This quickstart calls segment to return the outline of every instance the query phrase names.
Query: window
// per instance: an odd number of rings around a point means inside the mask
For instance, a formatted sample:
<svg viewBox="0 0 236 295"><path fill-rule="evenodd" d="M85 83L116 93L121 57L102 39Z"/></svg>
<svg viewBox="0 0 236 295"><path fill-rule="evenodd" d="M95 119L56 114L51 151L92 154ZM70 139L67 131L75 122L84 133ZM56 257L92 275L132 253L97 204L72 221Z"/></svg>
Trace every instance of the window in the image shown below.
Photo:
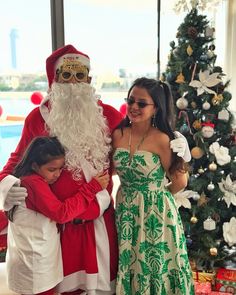
<svg viewBox="0 0 236 295"><path fill-rule="evenodd" d="M19 138L23 122L21 119L27 115L35 106L31 101L31 96L34 91L39 91L44 94L47 89L47 81L45 73L45 60L51 50L51 37L50 4L49 0L42 0L38 1L26 0L19 1L13 0L1 1L0 49L1 47L0 62L0 113L3 113L0 117L0 170L5 163L10 153L14 150Z"/></svg>
<svg viewBox="0 0 236 295"><path fill-rule="evenodd" d="M65 43L75 45L75 47L89 55L91 60L93 83L99 94L101 94L103 101L112 105L117 108L122 104L128 88L130 84L136 77L144 75L156 78L156 64L157 40L156 36L157 32L156 17L156 0L150 0L145 2L133 0L126 1L125 6L123 1L115 0L111 1L107 0L71 0L69 1L64 1L65 19Z"/></svg>

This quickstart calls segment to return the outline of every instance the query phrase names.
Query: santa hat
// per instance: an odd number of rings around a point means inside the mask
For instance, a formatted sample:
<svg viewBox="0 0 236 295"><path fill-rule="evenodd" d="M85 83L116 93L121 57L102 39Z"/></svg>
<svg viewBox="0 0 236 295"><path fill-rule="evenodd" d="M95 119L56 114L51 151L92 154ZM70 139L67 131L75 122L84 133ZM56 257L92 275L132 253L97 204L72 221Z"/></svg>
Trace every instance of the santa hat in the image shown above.
<svg viewBox="0 0 236 295"><path fill-rule="evenodd" d="M56 50L47 58L46 63L46 69L48 80L49 87L51 87L51 85L54 79L56 71L63 63L65 59L72 61L74 61L72 60L78 61L84 65L88 68L89 71L90 67L90 61L89 56L77 50L76 48L71 45L67 45L65 46L60 48Z"/></svg>

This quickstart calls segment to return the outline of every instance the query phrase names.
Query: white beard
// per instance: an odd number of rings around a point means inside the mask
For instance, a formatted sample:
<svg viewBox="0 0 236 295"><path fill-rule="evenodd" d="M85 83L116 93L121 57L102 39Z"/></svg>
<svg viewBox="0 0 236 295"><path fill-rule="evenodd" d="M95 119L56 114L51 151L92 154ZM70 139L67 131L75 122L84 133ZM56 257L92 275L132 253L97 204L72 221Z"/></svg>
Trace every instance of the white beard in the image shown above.
<svg viewBox="0 0 236 295"><path fill-rule="evenodd" d="M49 129L49 134L52 136L56 136L65 148L66 150L66 165L67 169L71 170L74 178L79 180L81 177L81 160L86 159L92 166L95 170L96 173L108 168L109 164L108 156L110 149L110 144L111 140L106 120L103 116L102 109L97 103L95 95L95 89L87 83L75 83L77 84L67 83L62 84L54 82L51 88L51 92L48 94L49 98L49 105L50 111L46 123Z"/></svg>

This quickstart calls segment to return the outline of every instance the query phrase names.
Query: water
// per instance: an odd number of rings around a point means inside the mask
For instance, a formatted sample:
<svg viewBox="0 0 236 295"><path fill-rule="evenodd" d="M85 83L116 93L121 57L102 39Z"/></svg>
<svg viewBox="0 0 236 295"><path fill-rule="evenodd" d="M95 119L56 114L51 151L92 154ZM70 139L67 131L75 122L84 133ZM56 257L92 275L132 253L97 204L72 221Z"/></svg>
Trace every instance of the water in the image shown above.
<svg viewBox="0 0 236 295"><path fill-rule="evenodd" d="M26 117L28 113L36 107L31 101L30 98L33 92L22 92L18 93L6 92L0 92L0 105L3 109L3 113L1 118L3 119L9 116L21 116ZM4 120L0 121L0 171L7 161L10 155L15 149L19 140L22 130L23 126L23 122L17 123L11 123L11 125L6 125ZM103 103L111 105L119 111L120 107L124 102L123 98L127 95L127 91L121 92L98 92L98 96L99 94Z"/></svg>

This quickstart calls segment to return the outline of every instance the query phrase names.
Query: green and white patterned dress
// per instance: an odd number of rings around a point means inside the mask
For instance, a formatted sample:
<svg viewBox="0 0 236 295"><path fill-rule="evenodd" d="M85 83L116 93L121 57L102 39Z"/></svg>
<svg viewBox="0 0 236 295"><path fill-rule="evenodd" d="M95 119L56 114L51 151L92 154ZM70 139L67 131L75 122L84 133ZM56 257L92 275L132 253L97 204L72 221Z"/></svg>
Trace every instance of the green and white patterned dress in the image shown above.
<svg viewBox="0 0 236 295"><path fill-rule="evenodd" d="M122 148L117 148L114 153L113 158L114 166L121 182L116 199L116 217L118 233L119 251L119 263L116 292L117 295L170 295L174 294L183 295L190 295L194 294L191 271L188 259L185 237L180 216L173 195L164 188L165 171L161 165L159 156L149 152L140 150L136 151L131 160L129 150Z"/></svg>

